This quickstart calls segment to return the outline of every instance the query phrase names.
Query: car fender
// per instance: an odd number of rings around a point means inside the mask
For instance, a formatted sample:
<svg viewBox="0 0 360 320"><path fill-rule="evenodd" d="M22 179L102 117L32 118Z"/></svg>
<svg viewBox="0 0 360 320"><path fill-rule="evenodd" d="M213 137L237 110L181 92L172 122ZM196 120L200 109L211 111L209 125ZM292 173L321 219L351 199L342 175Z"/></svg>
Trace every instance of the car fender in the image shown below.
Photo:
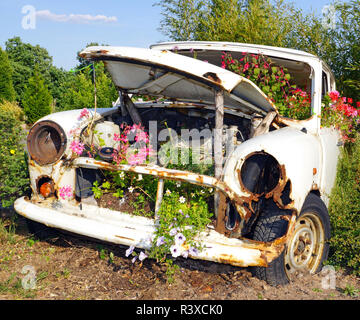
<svg viewBox="0 0 360 320"><path fill-rule="evenodd" d="M255 137L244 142L235 148L224 167L223 178L230 188L234 190L239 196L253 200L257 198L242 185L240 173L245 161L251 155L255 153L265 153L274 157L282 170L282 178L278 186L274 188L281 194L282 190L289 180L291 184L290 195L291 202L288 206L298 211L299 213L307 195L313 190L317 190L321 175L321 152L322 152L320 139L315 134L311 134L301 130L289 127L286 127ZM267 197L274 196L275 189L273 193L268 193Z"/></svg>

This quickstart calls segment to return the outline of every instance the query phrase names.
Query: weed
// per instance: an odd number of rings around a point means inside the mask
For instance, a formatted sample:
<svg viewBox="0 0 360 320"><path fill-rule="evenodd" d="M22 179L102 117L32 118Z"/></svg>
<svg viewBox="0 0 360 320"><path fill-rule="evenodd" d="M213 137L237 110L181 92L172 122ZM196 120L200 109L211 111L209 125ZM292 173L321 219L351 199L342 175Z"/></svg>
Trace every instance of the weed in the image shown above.
<svg viewBox="0 0 360 320"><path fill-rule="evenodd" d="M358 297L359 293L359 290L354 287L353 285L347 284L345 288L344 290L343 288L343 294L347 296L354 297Z"/></svg>

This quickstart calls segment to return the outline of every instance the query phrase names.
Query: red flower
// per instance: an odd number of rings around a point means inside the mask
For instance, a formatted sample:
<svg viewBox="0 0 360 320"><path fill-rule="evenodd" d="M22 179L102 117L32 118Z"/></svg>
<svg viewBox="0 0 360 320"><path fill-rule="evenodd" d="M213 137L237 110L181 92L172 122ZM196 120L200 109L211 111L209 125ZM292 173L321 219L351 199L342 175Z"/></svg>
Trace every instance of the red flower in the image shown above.
<svg viewBox="0 0 360 320"><path fill-rule="evenodd" d="M359 109L360 107L360 102L357 102L356 105Z"/></svg>
<svg viewBox="0 0 360 320"><path fill-rule="evenodd" d="M340 96L339 92L335 90L330 92L329 91L329 96L332 101L336 101Z"/></svg>
<svg viewBox="0 0 360 320"><path fill-rule="evenodd" d="M352 98L348 98L348 103L352 104L353 103L353 99Z"/></svg>

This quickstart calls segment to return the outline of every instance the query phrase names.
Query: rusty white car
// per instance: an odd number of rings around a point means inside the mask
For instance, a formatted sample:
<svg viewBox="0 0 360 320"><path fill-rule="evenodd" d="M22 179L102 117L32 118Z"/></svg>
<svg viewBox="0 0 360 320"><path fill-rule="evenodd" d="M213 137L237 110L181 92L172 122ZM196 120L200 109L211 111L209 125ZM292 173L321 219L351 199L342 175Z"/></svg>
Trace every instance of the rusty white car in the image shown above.
<svg viewBox="0 0 360 320"><path fill-rule="evenodd" d="M340 134L333 128L323 128L320 124L322 97L328 91L335 90L335 80L330 68L316 56L297 50L239 43L203 42L159 43L148 48L136 48L103 46L89 47L79 54L85 59L103 61L119 92L118 104L109 108L89 109L91 116L79 123L80 109L51 114L37 121L30 130L27 141L32 198L23 197L16 200L15 209L21 215L34 222L113 243L145 249L150 248L156 220L99 207L87 200L92 192L82 194L79 186L92 185L100 170L127 171L159 177L156 210L161 206L164 180L171 179L216 189L215 205L216 223L197 236L197 240L205 245L196 256L188 257L243 267L251 267L255 275L273 285L286 284L296 271L318 272L328 255L330 231L330 225L327 207L331 190L334 184L340 145ZM200 119L202 125L214 129L214 136L210 139L214 152L215 172L213 176L166 168L157 162L137 165L122 164L116 165L106 160L106 153L100 161L83 155L73 158L70 147L73 137L69 134L77 122L84 142L89 138L84 134L91 123L97 130L104 133L105 146L109 143L105 138L113 135L124 117L147 128L149 121L185 119ZM286 68L295 80L306 85L311 95L312 117L299 121L281 116L273 103L254 83L243 77L221 67L220 56L225 51L236 57L243 52L265 55ZM223 153L224 142L223 129L232 127L239 133L231 138L233 142L231 152ZM59 189L70 185L75 192L65 200L59 198ZM133 94L155 97L151 101L137 102L128 97ZM193 51L198 54L194 60Z"/></svg>

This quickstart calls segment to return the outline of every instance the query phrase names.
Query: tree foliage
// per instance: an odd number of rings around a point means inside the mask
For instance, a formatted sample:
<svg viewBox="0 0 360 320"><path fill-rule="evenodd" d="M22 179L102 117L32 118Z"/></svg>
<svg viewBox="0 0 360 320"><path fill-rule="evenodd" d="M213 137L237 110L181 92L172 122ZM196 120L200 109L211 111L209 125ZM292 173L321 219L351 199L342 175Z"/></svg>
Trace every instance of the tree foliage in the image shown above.
<svg viewBox="0 0 360 320"><path fill-rule="evenodd" d="M51 113L51 109L52 97L47 87L44 82L44 80L40 73L40 71L36 65L35 67L34 74L29 80L27 84L24 89L24 93L23 104L27 122L31 124L46 115Z"/></svg>
<svg viewBox="0 0 360 320"><path fill-rule="evenodd" d="M25 87L28 80L33 74L36 65L52 95L55 99L59 99L62 93L59 89L59 83L65 80L67 72L60 68L54 67L52 58L46 49L37 45L32 45L28 43L24 43L19 36L6 40L6 51L9 57L13 71L13 81L16 94L16 99L22 106L22 101L24 97Z"/></svg>
<svg viewBox="0 0 360 320"><path fill-rule="evenodd" d="M336 4L337 13L337 26L333 33L333 35L336 40L336 48L333 60L331 62L331 66L337 76L339 90L343 91L344 95L354 97L358 102L360 99L360 28L360 0L353 0L340 4Z"/></svg>
<svg viewBox="0 0 360 320"><path fill-rule="evenodd" d="M93 71L90 64L89 67L69 76L68 81L63 82L60 89L64 92L59 102L60 106L57 110L64 110L88 108L94 108L95 99L94 96L94 84L92 75ZM105 73L104 64L100 62L95 65L96 78L96 85L97 107L101 108L112 107L112 102L116 101L118 95L115 87L110 77Z"/></svg>
<svg viewBox="0 0 360 320"><path fill-rule="evenodd" d="M5 51L4 52L0 46L0 75L1 73L0 82L0 103L5 100L10 101L15 101L15 91L13 86L12 77L13 70L11 66L7 55Z"/></svg>

